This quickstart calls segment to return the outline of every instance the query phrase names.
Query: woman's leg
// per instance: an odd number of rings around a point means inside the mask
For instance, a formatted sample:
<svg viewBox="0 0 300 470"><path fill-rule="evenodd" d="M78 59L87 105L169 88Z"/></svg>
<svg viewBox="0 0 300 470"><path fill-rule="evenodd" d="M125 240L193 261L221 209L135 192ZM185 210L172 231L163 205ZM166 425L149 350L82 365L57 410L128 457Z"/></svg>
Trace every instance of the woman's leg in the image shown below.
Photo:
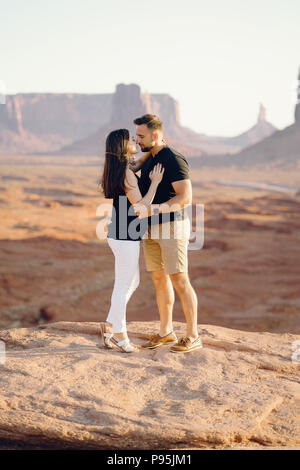
<svg viewBox="0 0 300 470"><path fill-rule="evenodd" d="M140 281L140 277L139 262L137 262L136 269L132 282L129 289L127 293L126 304L127 304L131 297L133 293L139 285Z"/></svg>
<svg viewBox="0 0 300 470"><path fill-rule="evenodd" d="M139 241L118 240L107 238L108 243L114 254L115 258L115 280L111 300L111 306L107 317L107 321L113 324L114 333L127 333L126 322L126 306L132 294L139 284L139 265L140 243Z"/></svg>

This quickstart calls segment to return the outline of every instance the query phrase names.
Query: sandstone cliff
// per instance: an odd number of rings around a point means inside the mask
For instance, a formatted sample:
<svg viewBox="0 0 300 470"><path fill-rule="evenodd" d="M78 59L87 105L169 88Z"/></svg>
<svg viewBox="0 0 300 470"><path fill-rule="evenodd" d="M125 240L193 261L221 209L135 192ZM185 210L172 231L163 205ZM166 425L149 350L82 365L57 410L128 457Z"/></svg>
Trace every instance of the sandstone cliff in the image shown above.
<svg viewBox="0 0 300 470"><path fill-rule="evenodd" d="M110 112L112 100L112 94L100 94L96 95L78 94L30 93L28 94L7 95L5 105L0 105L0 153L20 153L49 152L71 143L75 140L81 139L95 131L106 122L106 117Z"/></svg>
<svg viewBox="0 0 300 470"><path fill-rule="evenodd" d="M235 166L241 168L254 167L261 163L265 166L291 169L296 171L300 166L300 127L299 123L295 123L282 130L278 130L267 138L242 150L234 155L224 155L212 156L201 159L201 164L209 166Z"/></svg>
<svg viewBox="0 0 300 470"><path fill-rule="evenodd" d="M158 94L142 93L140 87L135 84L118 84L114 94L75 94L35 93L11 95L6 96L6 104L0 105L0 153L4 154L53 153L67 155L97 155L101 154L107 133L114 128L126 127L134 132L133 119L147 112L158 114L164 123L166 138L169 144L185 154L191 156L202 156L207 154L236 153L246 146L262 139L274 132L274 127L262 118L253 128L239 136L228 138L199 134L183 126L180 121L179 103L167 94Z"/></svg>

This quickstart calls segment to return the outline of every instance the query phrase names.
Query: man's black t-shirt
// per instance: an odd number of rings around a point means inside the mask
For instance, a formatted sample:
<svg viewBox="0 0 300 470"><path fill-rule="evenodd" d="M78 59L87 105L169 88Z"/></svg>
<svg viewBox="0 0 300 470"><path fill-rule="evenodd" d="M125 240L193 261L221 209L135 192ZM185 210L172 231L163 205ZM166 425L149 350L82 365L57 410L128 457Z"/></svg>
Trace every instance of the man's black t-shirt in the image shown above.
<svg viewBox="0 0 300 470"><path fill-rule="evenodd" d="M141 168L141 175L138 181L139 188L143 198L148 191L151 184L149 174L157 163L161 163L165 170L163 176L162 180L158 186L155 196L151 204L162 204L177 195L171 183L189 178L189 166L185 157L175 150L167 145L160 150L154 157L150 155ZM149 225L160 223L170 220L171 221L178 216L181 216L182 211L178 211L156 215L148 218Z"/></svg>

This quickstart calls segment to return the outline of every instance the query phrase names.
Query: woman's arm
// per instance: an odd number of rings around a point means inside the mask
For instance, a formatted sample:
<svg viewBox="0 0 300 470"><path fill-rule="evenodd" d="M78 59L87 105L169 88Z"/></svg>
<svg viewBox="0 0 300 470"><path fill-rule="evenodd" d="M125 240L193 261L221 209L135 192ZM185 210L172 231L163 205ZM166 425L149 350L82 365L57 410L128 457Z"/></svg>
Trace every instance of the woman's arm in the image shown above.
<svg viewBox="0 0 300 470"><path fill-rule="evenodd" d="M132 205L137 204L148 206L152 203L158 186L160 181L152 180L148 191L143 198L141 194L138 186L136 177L130 168L127 168L124 182L125 184L125 192L127 197Z"/></svg>

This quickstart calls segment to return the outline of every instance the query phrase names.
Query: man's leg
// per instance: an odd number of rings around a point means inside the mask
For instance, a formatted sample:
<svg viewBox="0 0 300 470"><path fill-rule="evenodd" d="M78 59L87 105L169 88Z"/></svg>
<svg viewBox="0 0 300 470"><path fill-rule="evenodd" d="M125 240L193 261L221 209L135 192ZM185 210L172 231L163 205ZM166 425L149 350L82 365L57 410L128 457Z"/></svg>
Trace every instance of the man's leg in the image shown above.
<svg viewBox="0 0 300 470"><path fill-rule="evenodd" d="M187 326L187 335L193 340L198 337L197 322L197 318L198 302L196 294L190 282L189 277L187 272L180 272L173 274L169 274L170 279L180 299L186 320Z"/></svg>
<svg viewBox="0 0 300 470"><path fill-rule="evenodd" d="M174 290L169 275L166 274L164 269L160 269L162 270L152 271L152 278L155 285L156 291L156 298L159 312L160 316L160 327L159 336L165 336L173 330L172 321L172 317L173 307L175 299Z"/></svg>

